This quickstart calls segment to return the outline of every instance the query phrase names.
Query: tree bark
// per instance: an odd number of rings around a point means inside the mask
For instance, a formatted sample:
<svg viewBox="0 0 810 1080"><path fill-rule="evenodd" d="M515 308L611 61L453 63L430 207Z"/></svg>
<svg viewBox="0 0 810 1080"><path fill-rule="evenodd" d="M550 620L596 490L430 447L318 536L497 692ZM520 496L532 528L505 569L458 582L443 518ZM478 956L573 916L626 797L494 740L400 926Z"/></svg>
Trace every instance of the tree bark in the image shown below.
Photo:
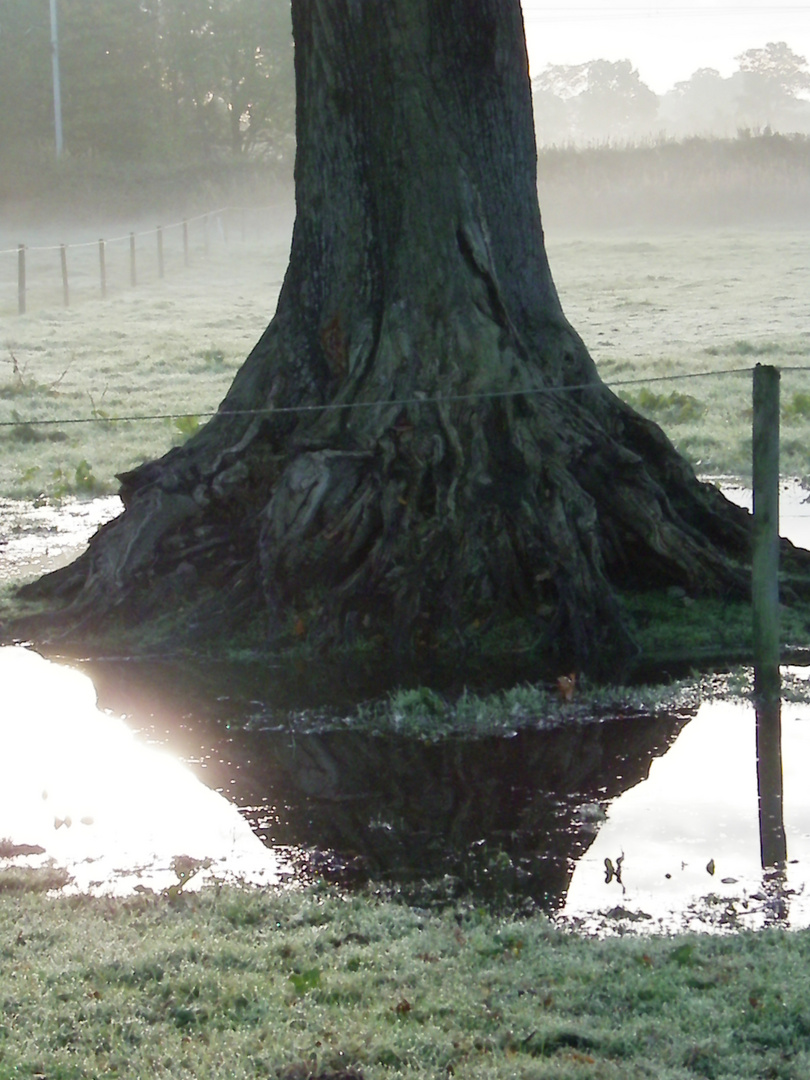
<svg viewBox="0 0 810 1080"><path fill-rule="evenodd" d="M242 367L216 417L184 446L121 477L125 513L95 536L85 557L26 591L62 608L48 614L76 636L124 622L135 625L180 610L184 632L203 634L258 621L275 644L304 635L327 647L363 638L400 649L465 646L489 628L521 620L560 667L604 668L631 650L615 589L680 584L693 593L745 595L749 518L698 479L657 427L633 412L602 384L586 348L564 315L549 269L536 193L536 156L521 9L517 0L292 0L297 89L296 219L288 269L274 318Z"/></svg>

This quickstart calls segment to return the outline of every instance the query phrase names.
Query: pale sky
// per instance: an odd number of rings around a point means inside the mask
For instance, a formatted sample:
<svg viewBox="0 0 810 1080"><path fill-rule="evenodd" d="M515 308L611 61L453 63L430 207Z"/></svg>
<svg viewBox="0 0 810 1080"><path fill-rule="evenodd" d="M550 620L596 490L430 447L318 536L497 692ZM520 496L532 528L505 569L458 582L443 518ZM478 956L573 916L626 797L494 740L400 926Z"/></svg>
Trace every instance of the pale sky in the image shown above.
<svg viewBox="0 0 810 1080"><path fill-rule="evenodd" d="M738 68L734 57L750 48L761 48L768 42L784 41L796 52L810 60L810 3L791 0L785 3L749 3L732 0L709 0L705 4L671 1L661 4L638 0L585 0L580 4L547 3L542 0L523 0L524 18L532 76L539 74L547 64L576 64L595 59L619 60L630 59L644 81L659 95L672 88L675 82L688 79L698 68L713 67L726 77Z"/></svg>

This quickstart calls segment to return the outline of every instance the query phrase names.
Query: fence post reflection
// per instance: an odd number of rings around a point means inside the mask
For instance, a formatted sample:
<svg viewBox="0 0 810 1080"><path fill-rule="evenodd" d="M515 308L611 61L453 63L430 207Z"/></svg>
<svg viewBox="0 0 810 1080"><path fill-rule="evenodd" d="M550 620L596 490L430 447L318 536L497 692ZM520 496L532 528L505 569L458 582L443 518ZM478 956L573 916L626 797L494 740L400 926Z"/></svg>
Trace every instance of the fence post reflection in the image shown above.
<svg viewBox="0 0 810 1080"><path fill-rule="evenodd" d="M783 786L781 744L781 701L758 696L755 703L756 713L756 742L761 863L763 868L782 868L786 865L787 855L783 813Z"/></svg>

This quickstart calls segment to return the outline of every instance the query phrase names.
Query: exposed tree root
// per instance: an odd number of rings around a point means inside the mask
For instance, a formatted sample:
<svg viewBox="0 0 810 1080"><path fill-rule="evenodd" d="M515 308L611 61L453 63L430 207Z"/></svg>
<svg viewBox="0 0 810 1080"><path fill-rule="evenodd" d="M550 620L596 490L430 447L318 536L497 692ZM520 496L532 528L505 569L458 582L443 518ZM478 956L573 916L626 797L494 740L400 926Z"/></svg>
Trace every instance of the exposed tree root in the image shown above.
<svg viewBox="0 0 810 1080"><path fill-rule="evenodd" d="M585 389L506 396L501 379L498 395L462 400L464 382L444 394L449 400L365 407L353 433L345 410L304 418L290 435L287 413L278 425L244 418L230 447L212 437L217 424L232 437L235 417L223 415L187 446L122 478L127 511L100 531L81 560L22 590L25 596L51 604L47 618L25 625L27 632L67 634L68 639L163 618L170 641L212 638L259 619L268 645L282 646L303 637L326 649L364 639L405 654L438 648L472 651L490 629L522 620L538 651L559 667L605 670L633 652L614 590L680 585L691 595L747 596L749 516L698 480L661 432L595 381ZM516 380L529 371L513 363Z"/></svg>

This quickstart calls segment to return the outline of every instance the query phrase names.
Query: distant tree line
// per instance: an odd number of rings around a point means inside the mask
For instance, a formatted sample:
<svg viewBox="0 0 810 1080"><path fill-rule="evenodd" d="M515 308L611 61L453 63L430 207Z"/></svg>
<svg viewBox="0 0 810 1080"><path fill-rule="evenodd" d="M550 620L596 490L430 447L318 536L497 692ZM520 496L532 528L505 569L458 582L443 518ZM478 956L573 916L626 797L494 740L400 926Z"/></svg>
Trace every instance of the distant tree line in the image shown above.
<svg viewBox="0 0 810 1080"><path fill-rule="evenodd" d="M294 88L289 0L58 0L59 50L65 151L70 155L119 160L185 162L235 156L289 157L293 140ZM49 0L0 0L0 157L53 148L54 134Z"/></svg>
<svg viewBox="0 0 810 1080"><path fill-rule="evenodd" d="M785 42L769 43L762 48L750 49L737 57L738 69L726 79L715 69L703 68L659 98L642 80L630 60L615 61L595 60L577 65L550 65L533 80L536 133L540 146L589 145L611 142L633 142L657 137L712 136L719 137L776 132L810 132L810 102L803 95L810 91L810 72L805 58L793 52Z"/></svg>
<svg viewBox="0 0 810 1080"><path fill-rule="evenodd" d="M188 163L239 160L292 160L294 137L294 87L290 0L57 0L65 150L72 159L184 165ZM701 69L660 97L647 86L629 60L594 60L578 65L550 65L533 80L536 131L540 147L634 143L661 137L712 136L810 131L810 73L805 59L780 42L749 50L737 57L738 70L725 79L714 69ZM53 153L54 135L49 0L0 0L0 169L14 159Z"/></svg>

